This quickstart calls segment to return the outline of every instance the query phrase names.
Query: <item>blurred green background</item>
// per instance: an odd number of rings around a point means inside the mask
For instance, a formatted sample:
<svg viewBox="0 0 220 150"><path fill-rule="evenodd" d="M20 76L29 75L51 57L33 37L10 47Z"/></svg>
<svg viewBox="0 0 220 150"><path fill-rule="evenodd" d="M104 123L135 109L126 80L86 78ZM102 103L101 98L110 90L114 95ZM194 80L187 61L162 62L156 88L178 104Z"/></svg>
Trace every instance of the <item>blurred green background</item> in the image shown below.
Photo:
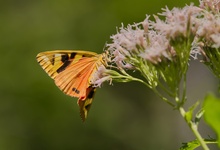
<svg viewBox="0 0 220 150"><path fill-rule="evenodd" d="M1 1L0 10L0 69L1 67L0 79L0 150L94 150L100 149L111 150L144 150L148 149L157 150L165 150L178 149L182 142L186 142L194 139L194 137L181 117L178 112L173 110L143 85L134 82L125 84L121 83L114 83L112 87L107 84L98 90L88 118L85 123L81 121L77 104L77 99L66 96L57 88L53 82L41 68L34 57L40 52L48 50L61 49L80 49L93 51L101 53L106 42L110 42L110 35L116 34L116 26L121 26L122 21L126 26L129 23L144 21L146 14L155 14L161 11L166 5L170 8L175 6L181 7L192 2L198 5L198 1L182 0L175 1L171 0L155 0L150 2L146 0L105 0L101 1L97 0L40 0L36 1L20 0L10 0L6 1ZM191 64L188 76L189 82L189 101L187 105L190 106L195 100L202 99L207 91L212 91L217 89L216 81L208 69L198 62ZM209 135L214 136L213 132L202 123L201 131L206 138Z"/></svg>

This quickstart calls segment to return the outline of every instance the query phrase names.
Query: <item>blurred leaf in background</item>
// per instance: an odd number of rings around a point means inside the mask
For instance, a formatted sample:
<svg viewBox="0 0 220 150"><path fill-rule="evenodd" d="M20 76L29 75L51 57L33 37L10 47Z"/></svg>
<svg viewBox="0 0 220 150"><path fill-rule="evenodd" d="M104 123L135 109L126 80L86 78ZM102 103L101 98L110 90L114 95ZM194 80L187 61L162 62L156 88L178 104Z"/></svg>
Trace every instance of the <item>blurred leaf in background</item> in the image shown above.
<svg viewBox="0 0 220 150"><path fill-rule="evenodd" d="M161 101L147 89L137 83L120 84L116 83L112 86L105 85L100 89L98 89L88 118L85 124L80 120L77 99L66 96L58 89L50 78L45 73L38 64L35 58L37 53L48 50L63 49L88 50L100 53L102 52L106 42L109 42L110 36L116 32L116 26L121 26L122 21L125 25L143 21L145 18L145 14L155 14L167 5L170 9L175 6L181 7L192 2L198 4L198 1L178 1L168 0L164 1L156 0L151 2L144 0L129 1L121 0L104 1L92 0L44 0L34 1L22 0L18 1L12 0L2 1L0 7L0 49L1 53L0 58L0 66L1 70L0 79L0 150L43 150L96 149L117 150L126 149L130 150L161 149L176 149L180 146L182 141L187 141L194 136L187 134L191 132L177 114ZM212 84L214 81L208 71L202 73L207 81L205 88L193 90L192 99L196 100L202 97L201 92L211 88L215 89ZM199 81L193 78L194 83L202 88ZM211 79L207 78L209 75Z"/></svg>
<svg viewBox="0 0 220 150"><path fill-rule="evenodd" d="M216 98L215 96L210 93L205 97L204 104L203 103L205 112L204 117L205 121L211 126L216 133L218 138L217 140L218 144L218 147L220 147L220 138L219 140L220 134L220 109L219 111L220 105L220 99Z"/></svg>

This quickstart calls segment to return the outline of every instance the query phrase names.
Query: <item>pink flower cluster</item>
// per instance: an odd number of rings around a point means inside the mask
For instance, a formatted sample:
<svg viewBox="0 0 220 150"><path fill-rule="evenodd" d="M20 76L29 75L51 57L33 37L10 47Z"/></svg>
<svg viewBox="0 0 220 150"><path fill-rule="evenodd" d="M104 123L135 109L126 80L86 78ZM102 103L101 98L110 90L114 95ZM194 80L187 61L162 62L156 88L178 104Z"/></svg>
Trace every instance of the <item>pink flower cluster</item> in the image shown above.
<svg viewBox="0 0 220 150"><path fill-rule="evenodd" d="M147 15L145 20L142 22L133 24L126 27L122 26L116 34L111 36L112 42L113 43L107 44L109 52L112 54L113 60L118 67L127 68L132 68L135 62L131 58L135 58L139 57L152 63L156 64L160 62L164 59L172 60L172 57L175 56L175 51L176 51L170 41L174 41L180 37L189 38L193 37L194 41L192 44L192 56L200 54L199 48L194 45L202 45L195 42L201 42L201 38L207 42L211 42L211 45L215 47L220 47L220 26L219 7L220 5L219 0L200 0L200 7L195 6L191 5L187 5L181 9L179 8L174 8L171 10L167 7L163 9L162 8L163 12L157 15L165 17L165 20L160 19L158 16L154 15L155 21L148 20L150 16Z"/></svg>
<svg viewBox="0 0 220 150"><path fill-rule="evenodd" d="M220 46L220 18L219 16L206 11L203 14L203 18L199 19L197 22L198 30L197 28L196 34L198 38L207 44L214 47L219 48Z"/></svg>
<svg viewBox="0 0 220 150"><path fill-rule="evenodd" d="M200 0L200 6L199 7L203 9L207 9L214 12L214 13L218 13L219 12L220 4L219 0Z"/></svg>
<svg viewBox="0 0 220 150"><path fill-rule="evenodd" d="M156 22L152 22L152 25L154 29L163 34L169 39L174 39L179 36L183 36L186 37L188 32L192 32L196 30L194 24L194 23L199 12L201 12L201 9L195 6L191 5L189 6L185 6L185 7L181 9L179 8L175 8L175 7L171 10L169 10L166 6L166 8L161 10L165 11L159 14L159 15L163 16L166 18L165 21L164 21L158 18L160 17L155 16L155 18Z"/></svg>
<svg viewBox="0 0 220 150"><path fill-rule="evenodd" d="M109 44L107 44L108 48L108 49L113 56L114 59L113 60L116 64L118 66L124 68L129 68L133 66L127 60L127 58L130 58L134 53L135 55L137 54L147 46L147 39L146 39L144 30L139 27L139 24L129 25L125 29L122 23L122 27L119 28L119 32L116 34L111 36L111 38L113 41L113 43Z"/></svg>
<svg viewBox="0 0 220 150"><path fill-rule="evenodd" d="M155 21L149 20L150 16L147 14L145 21L138 23L130 24L125 27L123 24L118 30L116 34L111 36L112 43L107 44L107 50L110 56L109 61L111 65L115 64L117 69L121 71L124 69L141 70L147 74L148 72L143 67L148 67L147 64L156 65L164 62L169 62L174 60L181 64L179 69L186 70L188 69L183 65L188 65L188 61L190 56L195 59L197 59L197 55L201 54L205 55L204 46L208 46L214 48L220 48L220 14L219 10L220 6L220 0L200 0L200 4L199 7L192 5L194 4L188 5L182 8L174 8L170 10L166 7L162 9L162 13L153 16ZM110 70L101 68L97 71L101 72L94 81L99 81L94 83L98 86L101 86L102 81L111 80L112 76L108 74ZM159 15L166 18L164 20L160 19ZM143 68L137 68L141 66Z"/></svg>

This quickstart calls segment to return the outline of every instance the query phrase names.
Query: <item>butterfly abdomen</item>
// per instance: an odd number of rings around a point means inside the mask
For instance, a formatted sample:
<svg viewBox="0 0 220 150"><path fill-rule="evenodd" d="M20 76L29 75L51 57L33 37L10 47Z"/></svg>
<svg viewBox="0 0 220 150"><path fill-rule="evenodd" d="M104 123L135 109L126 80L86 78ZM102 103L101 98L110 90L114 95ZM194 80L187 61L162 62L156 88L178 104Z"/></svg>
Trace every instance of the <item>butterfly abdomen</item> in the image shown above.
<svg viewBox="0 0 220 150"><path fill-rule="evenodd" d="M97 88L92 88L92 90L88 93L87 98L91 99L92 97L93 99L96 89Z"/></svg>

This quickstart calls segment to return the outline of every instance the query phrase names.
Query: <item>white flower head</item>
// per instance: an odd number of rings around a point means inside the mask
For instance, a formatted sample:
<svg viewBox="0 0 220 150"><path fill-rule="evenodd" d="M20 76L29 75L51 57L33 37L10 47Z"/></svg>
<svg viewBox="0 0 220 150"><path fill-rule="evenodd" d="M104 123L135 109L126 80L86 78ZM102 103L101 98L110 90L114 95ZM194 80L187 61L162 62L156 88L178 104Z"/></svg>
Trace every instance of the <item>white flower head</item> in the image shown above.
<svg viewBox="0 0 220 150"><path fill-rule="evenodd" d="M159 15L163 16L167 19L165 21L161 20L158 16L154 16L156 21L154 24L152 21L152 26L158 31L159 31L165 35L169 38L175 39L175 37L182 35L185 37L186 37L189 29L192 30L194 25L194 21L195 21L198 14L201 10L201 9L192 5L188 5L190 6L185 6L185 7L181 9L179 8L175 8L175 7L171 10L168 9L168 7L164 8L162 13L159 13Z"/></svg>
<svg viewBox="0 0 220 150"><path fill-rule="evenodd" d="M215 12L219 12L220 6L220 0L199 0L200 4L200 8L205 9L211 10L211 11Z"/></svg>
<svg viewBox="0 0 220 150"><path fill-rule="evenodd" d="M97 71L95 71L90 81L93 86L96 87L101 87L102 83L106 81L110 81L110 85L111 84L111 80L112 80L110 75L107 74L107 70L105 66L103 65L102 65L98 67Z"/></svg>
<svg viewBox="0 0 220 150"><path fill-rule="evenodd" d="M171 59L169 51L170 46L169 43L168 39L163 35L151 30L148 34L149 42L148 46L147 46L143 52L141 52L139 56L155 64L156 64L162 60L164 58Z"/></svg>

